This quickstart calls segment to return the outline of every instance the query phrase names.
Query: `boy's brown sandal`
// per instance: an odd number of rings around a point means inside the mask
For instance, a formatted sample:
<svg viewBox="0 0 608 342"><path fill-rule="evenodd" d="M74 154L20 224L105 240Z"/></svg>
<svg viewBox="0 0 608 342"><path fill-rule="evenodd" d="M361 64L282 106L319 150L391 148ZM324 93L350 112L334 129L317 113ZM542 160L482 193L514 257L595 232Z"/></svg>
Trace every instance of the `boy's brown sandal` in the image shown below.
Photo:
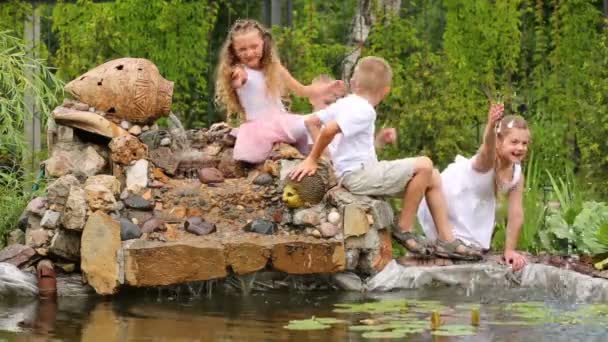
<svg viewBox="0 0 608 342"><path fill-rule="evenodd" d="M412 254L418 257L428 258L432 257L434 250L432 246L423 238L414 234L413 232L405 231L400 231L396 229L393 229L392 236L407 250Z"/></svg>

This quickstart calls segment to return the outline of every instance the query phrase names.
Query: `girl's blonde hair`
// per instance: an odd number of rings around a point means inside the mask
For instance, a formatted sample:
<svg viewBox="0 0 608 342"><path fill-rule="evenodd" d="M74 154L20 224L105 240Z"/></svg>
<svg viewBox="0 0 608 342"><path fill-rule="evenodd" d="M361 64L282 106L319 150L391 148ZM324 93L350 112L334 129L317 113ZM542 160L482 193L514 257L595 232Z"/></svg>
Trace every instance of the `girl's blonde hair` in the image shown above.
<svg viewBox="0 0 608 342"><path fill-rule="evenodd" d="M528 125L526 121L522 116L516 115L506 115L499 121L495 128L496 132L497 139L502 140L514 129L523 129L528 130ZM497 170L499 157L497 152L495 155L494 169L495 181L495 194L498 198L500 187Z"/></svg>
<svg viewBox="0 0 608 342"><path fill-rule="evenodd" d="M526 121L522 116L516 115L505 115L499 122L496 127L497 138L501 140L505 138L512 129L528 129L528 125Z"/></svg>
<svg viewBox="0 0 608 342"><path fill-rule="evenodd" d="M281 63L277 53L273 39L270 31L257 21L249 19L242 20L240 19L234 23L229 32L227 38L220 51L218 65L216 73L215 102L221 109L225 110L229 121L237 119L241 122L245 121L245 114L242 106L238 99L236 91L231 85L231 75L234 66L241 64L234 48L233 43L235 35L241 34L253 31L258 31L264 43L263 54L261 60L261 67L264 74L267 88L268 96L275 97L281 97L283 93L282 82L280 82L280 69Z"/></svg>

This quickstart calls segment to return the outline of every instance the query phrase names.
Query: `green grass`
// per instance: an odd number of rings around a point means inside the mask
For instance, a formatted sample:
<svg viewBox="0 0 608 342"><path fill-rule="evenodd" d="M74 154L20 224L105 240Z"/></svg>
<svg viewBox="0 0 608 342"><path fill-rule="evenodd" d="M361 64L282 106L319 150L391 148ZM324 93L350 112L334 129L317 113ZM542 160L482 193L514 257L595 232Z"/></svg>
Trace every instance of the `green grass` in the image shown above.
<svg viewBox="0 0 608 342"><path fill-rule="evenodd" d="M25 208L33 194L29 194L23 190L25 182L16 175L16 174L5 169L0 169L0 243L0 248L4 247L6 243L6 237L9 232L18 227L16 227L19 217Z"/></svg>

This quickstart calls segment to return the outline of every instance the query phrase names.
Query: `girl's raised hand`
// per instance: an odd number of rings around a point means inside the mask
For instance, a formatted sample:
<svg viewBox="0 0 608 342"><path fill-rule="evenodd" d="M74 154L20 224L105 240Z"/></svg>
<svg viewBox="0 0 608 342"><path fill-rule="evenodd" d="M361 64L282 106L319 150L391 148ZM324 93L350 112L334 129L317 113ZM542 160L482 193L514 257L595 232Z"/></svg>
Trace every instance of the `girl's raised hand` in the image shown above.
<svg viewBox="0 0 608 342"><path fill-rule="evenodd" d="M247 74L245 70L242 66L238 65L233 67L231 75L231 80L232 78L231 84L234 89L237 89L241 87L246 83L247 79Z"/></svg>
<svg viewBox="0 0 608 342"><path fill-rule="evenodd" d="M504 112L504 104L502 103L492 103L489 110L488 114L488 118L489 124L493 126L501 120L503 116Z"/></svg>
<svg viewBox="0 0 608 342"><path fill-rule="evenodd" d="M396 142L397 138L397 132L395 128L382 128L378 133L376 137L376 144L380 146L383 146L387 144L392 144Z"/></svg>

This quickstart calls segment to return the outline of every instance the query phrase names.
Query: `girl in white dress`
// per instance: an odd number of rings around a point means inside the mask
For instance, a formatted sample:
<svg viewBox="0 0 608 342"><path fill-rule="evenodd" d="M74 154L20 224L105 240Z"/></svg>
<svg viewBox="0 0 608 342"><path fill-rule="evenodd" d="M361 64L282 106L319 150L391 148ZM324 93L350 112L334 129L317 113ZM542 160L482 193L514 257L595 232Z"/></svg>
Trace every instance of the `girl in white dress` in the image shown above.
<svg viewBox="0 0 608 342"><path fill-rule="evenodd" d="M438 239L435 226L426 202L423 200L418 211L418 218L428 239L436 241L435 254L444 257L451 257L453 252L464 244L475 249L489 249L495 225L496 205L498 192L506 194L508 198L508 219L504 259L517 271L526 264L526 257L515 251L524 216L522 202L524 178L522 174L520 163L526 156L530 135L526 121L522 117L514 115L503 116L504 108L502 104L494 104L490 108L483 142L477 154L468 159L459 155L440 175L436 172L433 177L440 177L448 209L448 218L453 227L453 233L456 238L453 242L446 243Z"/></svg>

